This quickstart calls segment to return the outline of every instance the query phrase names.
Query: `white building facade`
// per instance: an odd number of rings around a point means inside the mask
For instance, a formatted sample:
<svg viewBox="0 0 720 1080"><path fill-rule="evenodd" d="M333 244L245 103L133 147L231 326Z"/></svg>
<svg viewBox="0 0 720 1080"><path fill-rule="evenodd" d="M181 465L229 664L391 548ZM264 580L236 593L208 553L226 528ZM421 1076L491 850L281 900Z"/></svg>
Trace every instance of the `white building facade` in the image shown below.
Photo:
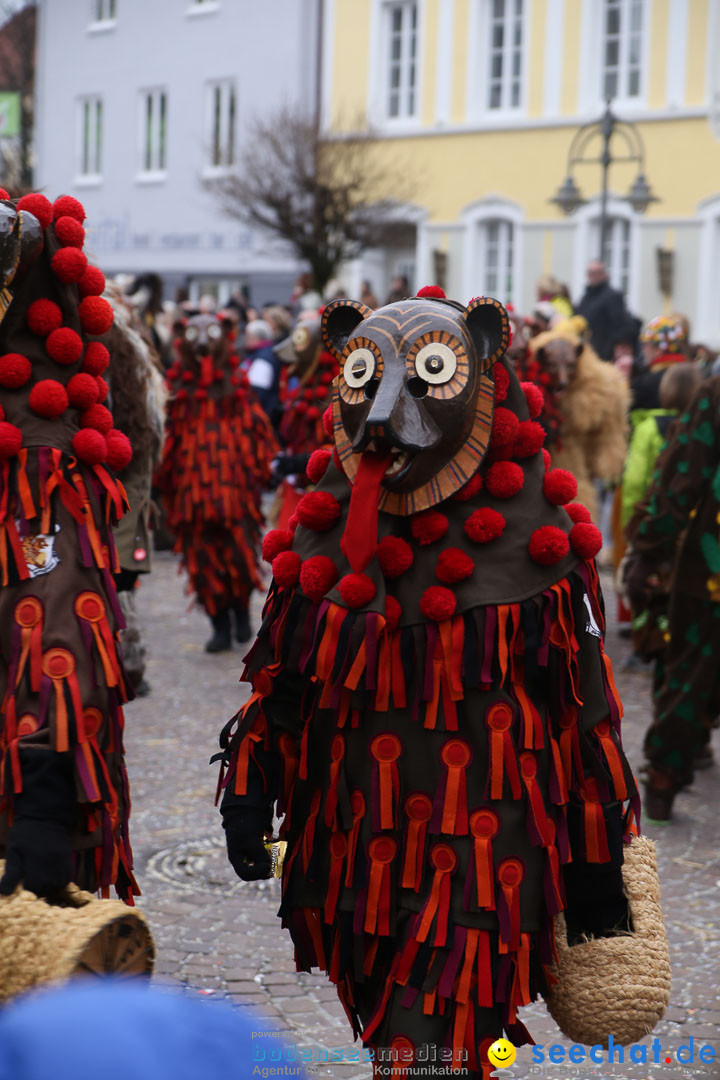
<svg viewBox="0 0 720 1080"><path fill-rule="evenodd" d="M107 274L155 272L163 277L169 297L179 285L189 287L191 298L210 291L222 304L236 288L243 288L254 304L286 301L300 266L284 246L222 214L203 182L237 166L247 146L250 123L284 106L301 107L311 116L315 105L318 0L276 0L265 4L250 0L39 0L36 93L36 188L55 196L64 192L79 198L87 209L88 251Z"/></svg>

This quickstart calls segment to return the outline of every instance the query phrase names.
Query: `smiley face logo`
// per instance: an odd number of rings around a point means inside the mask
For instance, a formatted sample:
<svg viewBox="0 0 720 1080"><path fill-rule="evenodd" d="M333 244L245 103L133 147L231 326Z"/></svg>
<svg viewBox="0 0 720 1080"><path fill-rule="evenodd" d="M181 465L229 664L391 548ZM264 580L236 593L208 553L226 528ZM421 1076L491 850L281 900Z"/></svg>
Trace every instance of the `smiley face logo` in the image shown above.
<svg viewBox="0 0 720 1080"><path fill-rule="evenodd" d="M513 1044L504 1038L499 1038L489 1048L487 1052L488 1058L492 1065L499 1068L503 1068L511 1066L514 1062L516 1058L516 1050Z"/></svg>

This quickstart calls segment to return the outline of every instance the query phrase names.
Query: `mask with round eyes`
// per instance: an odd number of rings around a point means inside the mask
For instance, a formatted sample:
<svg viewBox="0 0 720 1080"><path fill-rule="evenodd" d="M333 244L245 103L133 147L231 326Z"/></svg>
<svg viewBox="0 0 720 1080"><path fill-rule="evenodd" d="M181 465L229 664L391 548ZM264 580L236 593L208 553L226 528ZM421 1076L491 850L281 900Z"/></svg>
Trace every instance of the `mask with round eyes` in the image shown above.
<svg viewBox="0 0 720 1080"><path fill-rule="evenodd" d="M11 284L18 281L42 252L44 244L43 231L36 217L27 211L18 211L10 201L0 201L0 322L12 302Z"/></svg>
<svg viewBox="0 0 720 1080"><path fill-rule="evenodd" d="M302 314L295 325L289 337L285 339L275 347L274 352L282 362L293 366L293 372L301 376L310 367L317 356L321 345L321 325L319 315L314 312Z"/></svg>
<svg viewBox="0 0 720 1080"><path fill-rule="evenodd" d="M480 297L465 308L453 301L424 298L408 299L373 311L353 301L340 300L328 305L323 315L323 335L326 345L341 362L333 408L336 446L345 472L351 480L355 477L364 453L376 451L390 458L381 483L380 507L388 512L405 515L435 505L459 489L476 470L489 443L493 402L492 364L504 353L508 340L508 319L504 308L495 300Z"/></svg>

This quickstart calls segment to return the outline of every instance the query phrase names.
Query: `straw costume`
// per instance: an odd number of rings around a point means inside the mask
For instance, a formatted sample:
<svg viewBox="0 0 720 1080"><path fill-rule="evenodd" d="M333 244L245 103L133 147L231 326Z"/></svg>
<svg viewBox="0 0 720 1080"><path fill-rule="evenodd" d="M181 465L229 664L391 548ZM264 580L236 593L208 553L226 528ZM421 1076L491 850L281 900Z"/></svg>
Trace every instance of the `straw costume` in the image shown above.
<svg viewBox="0 0 720 1080"><path fill-rule="evenodd" d="M464 309L433 286L416 297L374 311L348 300L330 303L323 316L324 341L341 362L330 421L335 448L317 488L298 504L296 531L268 533L263 547L274 574L261 631L246 663L253 696L220 737L228 765L222 806L229 856L240 877L266 877L269 865L262 844L273 800L285 817L282 832L288 843L280 914L294 941L298 969L324 968L337 989L354 1029L377 1054L401 1054L411 1077L426 1045L444 1049L473 1076L488 1076L486 1047L505 1030L516 1045L528 1040L516 1009L547 989L555 913L566 907L571 930L602 933L627 918L621 887L623 804L636 790L619 742L620 706L602 644L603 613L593 558L601 540L584 507L572 503L577 485L568 472L546 469L539 390L519 382L502 359L509 338L506 312L497 301L480 297Z"/></svg>
<svg viewBox="0 0 720 1080"><path fill-rule="evenodd" d="M96 339L112 326L113 310L101 296L105 279L83 254L85 212L78 200L64 195L52 204L41 194L27 195L14 204L3 193L0 205L0 342L0 679L1 721L0 826L7 862L0 892L10 892L21 879L35 894L50 895L71 880L92 891L115 889L129 904L136 892L127 829L130 801L123 759L123 705L128 695L117 643L117 629L123 625L113 579L117 563L111 528L127 507L124 490L113 474L128 466L132 454L128 438L113 427L113 417L106 405L108 350Z"/></svg>

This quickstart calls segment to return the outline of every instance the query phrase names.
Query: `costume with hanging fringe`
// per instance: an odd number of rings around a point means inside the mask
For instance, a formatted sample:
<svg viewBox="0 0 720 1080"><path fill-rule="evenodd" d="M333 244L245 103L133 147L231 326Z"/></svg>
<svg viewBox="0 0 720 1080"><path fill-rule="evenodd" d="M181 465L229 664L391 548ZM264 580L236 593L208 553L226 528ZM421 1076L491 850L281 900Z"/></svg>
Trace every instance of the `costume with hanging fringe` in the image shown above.
<svg viewBox="0 0 720 1080"><path fill-rule="evenodd" d="M320 967L335 983L354 1030L379 1055L391 1051L417 1054L424 1043L443 1048L473 1075L488 1075L486 1047L503 1032L517 1045L529 1040L516 1010L547 990L554 950L553 916L566 906L565 868L571 859L592 874L615 858L622 806L637 794L620 742L621 707L603 644L603 607L593 557L601 541L584 507L571 503L577 487L569 473L547 468L537 416L543 401L533 386L522 387L502 359L480 377L472 433L460 452L418 493L398 497L377 485L388 464L350 446L344 408L391 324L417 327L437 369L433 343L451 341L445 313L436 300L412 300L366 314L345 347L334 407L335 454L318 486L298 504L298 529L268 534L264 549L275 573L257 641L246 660L251 699L225 729L224 813L263 790L284 817L281 834L288 841L280 916L293 937L298 970ZM384 372L372 394L367 424L386 433L397 420L371 422L394 359L383 349Z"/></svg>
<svg viewBox="0 0 720 1080"><path fill-rule="evenodd" d="M68 823L74 852L73 880L84 888L108 894L111 885L128 904L137 893L128 836L129 790L123 759L123 703L129 699L118 644L118 629L124 626L112 577L118 566L111 528L126 510L125 492L113 473L125 467L132 457L128 439L113 427L103 372L108 364L107 348L89 338L101 335L112 325L113 311L102 297L104 278L82 252L84 210L78 201L65 195L53 203L35 193L16 202L0 202L3 225L14 217L22 248L9 292L10 302L0 326L0 692L2 699L0 802L3 843L12 851L14 826L24 804L44 805L46 793L33 789L39 778L64 794L53 810Z"/></svg>

